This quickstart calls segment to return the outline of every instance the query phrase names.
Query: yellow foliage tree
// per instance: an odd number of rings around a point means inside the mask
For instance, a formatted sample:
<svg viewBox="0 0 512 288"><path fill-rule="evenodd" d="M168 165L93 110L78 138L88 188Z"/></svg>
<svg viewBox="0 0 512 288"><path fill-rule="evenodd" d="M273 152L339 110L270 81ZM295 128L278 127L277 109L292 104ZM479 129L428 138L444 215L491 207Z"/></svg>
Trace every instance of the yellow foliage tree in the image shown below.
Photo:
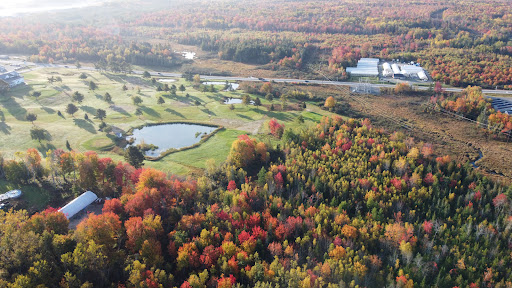
<svg viewBox="0 0 512 288"><path fill-rule="evenodd" d="M330 109L330 110L334 108L336 103L336 101L333 96L329 96L331 97L328 97L325 101L324 105L325 107Z"/></svg>

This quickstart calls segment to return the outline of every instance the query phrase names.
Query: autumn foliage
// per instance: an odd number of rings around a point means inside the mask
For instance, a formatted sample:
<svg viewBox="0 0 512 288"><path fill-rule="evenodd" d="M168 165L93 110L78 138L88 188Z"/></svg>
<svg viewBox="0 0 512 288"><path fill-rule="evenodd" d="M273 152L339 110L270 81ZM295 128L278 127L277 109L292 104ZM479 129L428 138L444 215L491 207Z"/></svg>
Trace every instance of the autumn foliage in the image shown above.
<svg viewBox="0 0 512 288"><path fill-rule="evenodd" d="M269 121L268 126L272 135L280 139L283 134L284 130L284 124L279 124L277 120L273 118Z"/></svg>
<svg viewBox="0 0 512 288"><path fill-rule="evenodd" d="M68 221L61 212L51 209L29 216L24 211L0 212L0 248L0 256L11 261L0 261L3 282L29 281L31 286L76 283L105 287L113 283L133 287L253 287L267 283L292 287L320 287L325 284L353 283L362 287L382 287L396 285L400 287L465 287L477 283L498 283L508 281L509 266L509 232L512 222L510 211L510 187L493 182L477 173L468 165L459 165L446 156L436 155L431 145L403 139L399 132L389 135L373 127L371 121L324 117L318 125L301 131L298 142L285 143L279 158L274 162L267 153L277 153L244 134L233 145L229 163L206 176L179 179L151 168L136 169L123 163L115 163L91 153L48 153L49 159L58 159L55 167L63 167L67 177L72 177L76 161L90 161L93 173L77 173L77 181L86 185L94 179L99 188L121 190L121 197L105 201L101 215L89 214L74 230L68 230ZM490 250L501 261L485 261ZM105 178L115 180L108 185L101 184ZM266 181L253 180L256 175Z"/></svg>

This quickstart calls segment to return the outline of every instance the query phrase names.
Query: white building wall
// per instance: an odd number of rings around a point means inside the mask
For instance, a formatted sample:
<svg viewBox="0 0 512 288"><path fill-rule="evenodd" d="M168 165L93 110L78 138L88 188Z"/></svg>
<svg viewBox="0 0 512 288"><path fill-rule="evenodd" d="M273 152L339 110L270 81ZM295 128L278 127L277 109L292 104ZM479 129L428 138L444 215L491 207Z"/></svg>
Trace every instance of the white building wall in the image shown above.
<svg viewBox="0 0 512 288"><path fill-rule="evenodd" d="M87 191L76 198L63 207L58 210L60 212L64 213L67 218L69 219L85 208L92 203L98 198L96 194L90 191Z"/></svg>

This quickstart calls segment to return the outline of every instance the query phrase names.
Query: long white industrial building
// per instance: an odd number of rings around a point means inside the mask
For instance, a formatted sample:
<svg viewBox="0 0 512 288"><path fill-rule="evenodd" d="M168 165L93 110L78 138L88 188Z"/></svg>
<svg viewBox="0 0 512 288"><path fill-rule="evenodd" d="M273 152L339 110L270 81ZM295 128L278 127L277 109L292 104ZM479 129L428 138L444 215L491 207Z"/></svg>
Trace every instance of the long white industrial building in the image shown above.
<svg viewBox="0 0 512 288"><path fill-rule="evenodd" d="M409 76L417 75L418 73L423 71L423 68L418 66L412 65L402 65L401 69L403 75L411 77Z"/></svg>
<svg viewBox="0 0 512 288"><path fill-rule="evenodd" d="M98 198L96 194L90 191L87 191L82 194L73 200L63 207L58 210L60 212L64 213L67 218L68 219L73 218L72 217L95 201Z"/></svg>
<svg viewBox="0 0 512 288"><path fill-rule="evenodd" d="M361 58L358 62L356 67L348 67L346 68L346 72L351 74L353 76L361 76L376 77L379 75L378 68L378 64L380 60L376 58Z"/></svg>

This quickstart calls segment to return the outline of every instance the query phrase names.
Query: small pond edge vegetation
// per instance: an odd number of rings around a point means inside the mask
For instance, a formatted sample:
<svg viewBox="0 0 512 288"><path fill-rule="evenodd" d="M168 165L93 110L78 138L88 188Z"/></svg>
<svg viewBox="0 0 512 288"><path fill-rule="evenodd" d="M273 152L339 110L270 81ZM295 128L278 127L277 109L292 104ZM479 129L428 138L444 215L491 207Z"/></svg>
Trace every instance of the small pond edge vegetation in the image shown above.
<svg viewBox="0 0 512 288"><path fill-rule="evenodd" d="M173 124L183 124L198 125L210 127L215 127L216 129L209 133L204 136L202 136L200 141L192 145L184 147L178 149L174 148L171 148L163 152L159 155L154 157L145 155L145 159L149 161L157 161L163 158L168 155L178 152L184 151L195 148L199 146L203 143L207 141L207 140L218 132L225 129L223 126L218 125L210 123L201 122L193 121L170 121L166 122L159 122L147 123L130 128L127 132L123 134L123 137L132 136L135 129L141 129L145 127L164 125Z"/></svg>

